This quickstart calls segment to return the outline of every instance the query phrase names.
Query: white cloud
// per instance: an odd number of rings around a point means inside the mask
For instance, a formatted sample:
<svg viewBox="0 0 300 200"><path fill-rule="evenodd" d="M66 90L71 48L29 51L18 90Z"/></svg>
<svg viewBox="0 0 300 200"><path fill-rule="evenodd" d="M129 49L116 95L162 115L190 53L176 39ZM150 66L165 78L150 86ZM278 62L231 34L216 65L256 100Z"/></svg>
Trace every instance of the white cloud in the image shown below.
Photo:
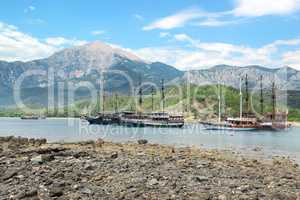
<svg viewBox="0 0 300 200"><path fill-rule="evenodd" d="M174 35L174 38L179 41L187 41L192 42L192 38L185 34L178 34Z"/></svg>
<svg viewBox="0 0 300 200"><path fill-rule="evenodd" d="M11 61L26 61L43 58L49 56L55 52L66 46L70 46L83 44L83 41L72 39L68 39L60 37L52 38L47 38L45 43L44 41L22 32L15 26L7 24L0 22L0 60Z"/></svg>
<svg viewBox="0 0 300 200"><path fill-rule="evenodd" d="M215 27L217 27L231 25L238 24L242 22L243 21L245 20L231 20L225 21L227 20L221 20L213 18L208 18L208 19L201 21L193 23L192 24L192 25L197 26Z"/></svg>
<svg viewBox="0 0 300 200"><path fill-rule="evenodd" d="M103 30L93 30L95 31L91 31L92 36L93 35L98 35L96 36L101 35L105 34L105 31Z"/></svg>
<svg viewBox="0 0 300 200"><path fill-rule="evenodd" d="M33 11L37 9L33 6L32 5L28 6L28 7L24 9L24 13L32 12Z"/></svg>
<svg viewBox="0 0 300 200"><path fill-rule="evenodd" d="M196 26L202 26L217 27L238 24L247 20L244 20L253 17L258 17L266 15L285 15L292 14L300 10L300 0L234 0L235 4L233 9L220 12L207 12L197 8L183 10L171 15L161 18L153 22L148 25L143 27L143 30L146 31L157 29L168 30L183 27L187 25Z"/></svg>
<svg viewBox="0 0 300 200"><path fill-rule="evenodd" d="M236 6L234 10L233 11L234 15L239 16L248 16L252 17L256 16L273 15L282 15L291 14L299 10L300 8L300 1L298 0L236 0Z"/></svg>
<svg viewBox="0 0 300 200"><path fill-rule="evenodd" d="M300 69L300 50L296 50L298 51L290 51L283 54L282 59L285 64L286 62L286 65L292 66L298 69L299 71Z"/></svg>
<svg viewBox="0 0 300 200"><path fill-rule="evenodd" d="M87 41L74 39L67 39L63 37L49 37L51 38L46 38L46 40L45 40L47 44L55 46L63 46L67 45L72 46L78 46L83 45L87 43Z"/></svg>
<svg viewBox="0 0 300 200"><path fill-rule="evenodd" d="M141 15L139 14L135 14L132 16L138 20L143 21L144 19L145 18Z"/></svg>
<svg viewBox="0 0 300 200"><path fill-rule="evenodd" d="M196 9L188 9L179 12L173 15L165 17L155 21L152 23L144 27L143 26L143 30L147 31L155 29L162 29L166 30L180 27L184 26L187 23L192 20L202 18L200 17L205 17L210 16L215 14L203 12L202 10Z"/></svg>
<svg viewBox="0 0 300 200"><path fill-rule="evenodd" d="M184 46L153 47L139 49L135 50L135 53L145 59L150 59L150 61L161 61L174 66L180 69L194 69L207 68L215 65L224 64L239 66L256 65L263 65L269 67L278 67L288 65L292 67L300 69L300 50L296 51L286 52L285 48L296 48L300 49L300 39L284 40L279 40L257 48L241 45L235 45L227 43L213 43L215 42L207 43L196 40L185 34L178 34L173 36L176 41L187 43L189 48L183 47ZM284 49L280 48L284 46Z"/></svg>
<svg viewBox="0 0 300 200"><path fill-rule="evenodd" d="M170 36L170 33L168 32L160 32L159 36L161 37L159 38L164 38Z"/></svg>

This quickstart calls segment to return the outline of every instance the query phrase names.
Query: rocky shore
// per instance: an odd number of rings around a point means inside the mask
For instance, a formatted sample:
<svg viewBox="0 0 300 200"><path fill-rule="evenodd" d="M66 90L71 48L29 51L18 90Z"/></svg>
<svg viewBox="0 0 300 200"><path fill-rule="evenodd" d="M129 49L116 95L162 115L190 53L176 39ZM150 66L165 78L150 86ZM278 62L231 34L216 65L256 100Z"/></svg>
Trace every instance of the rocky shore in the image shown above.
<svg viewBox="0 0 300 200"><path fill-rule="evenodd" d="M140 140L135 143L121 144L106 142L101 139L76 143L50 144L44 139L33 139L9 137L0 137L0 199L140 199L198 199L202 200L211 199L221 200L242 199L262 199L295 200L300 199L300 169L298 165L284 158L275 158L271 160L259 160L244 157L233 152L187 148L176 148L148 143L146 140Z"/></svg>

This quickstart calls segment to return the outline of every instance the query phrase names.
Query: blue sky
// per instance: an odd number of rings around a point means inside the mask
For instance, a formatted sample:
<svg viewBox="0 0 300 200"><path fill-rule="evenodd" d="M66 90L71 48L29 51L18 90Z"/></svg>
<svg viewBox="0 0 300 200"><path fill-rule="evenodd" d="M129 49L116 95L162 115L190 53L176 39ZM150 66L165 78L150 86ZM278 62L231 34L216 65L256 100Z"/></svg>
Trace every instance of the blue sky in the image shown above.
<svg viewBox="0 0 300 200"><path fill-rule="evenodd" d="M270 67L277 67L288 65L300 70L300 0L208 0L166 0L162 1L138 0L119 1L115 0L105 1L91 0L87 1L79 0L54 0L50 1L34 0L12 0L0 2L0 59L9 61L20 60L30 60L49 56L54 52L66 47L83 44L97 40L116 45L128 50L147 60L165 62L181 69L193 69L204 68L219 64L227 64L243 66L254 64L264 65Z"/></svg>

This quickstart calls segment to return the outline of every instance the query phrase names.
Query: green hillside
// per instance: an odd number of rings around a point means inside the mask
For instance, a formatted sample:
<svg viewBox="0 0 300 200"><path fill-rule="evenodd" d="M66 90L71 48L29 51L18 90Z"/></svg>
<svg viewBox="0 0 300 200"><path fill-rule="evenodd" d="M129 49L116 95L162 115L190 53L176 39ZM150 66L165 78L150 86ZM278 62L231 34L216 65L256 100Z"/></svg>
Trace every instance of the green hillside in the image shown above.
<svg viewBox="0 0 300 200"><path fill-rule="evenodd" d="M238 116L240 107L239 102L239 91L231 87L214 85L208 86L198 86L192 85L188 87L185 85L178 86L180 87L170 86L166 88L165 97L165 111L184 114L187 117L201 119L206 119L217 118L218 112L218 97L221 87L222 99L222 110L223 116ZM45 108L36 108L32 110L22 111L18 109L7 109L0 111L0 116L20 116L26 114L34 114L45 115L49 117L58 117L90 115L96 115L97 112L101 112L104 108L104 112L127 111L137 111L152 112L152 95L149 90L145 90L145 94L143 96L143 102L141 107L138 107L138 97L133 97L113 94L105 96L104 105L102 103L102 98L94 99L86 99L78 101L72 105L65 107L56 108L52 110L48 110ZM153 111L162 111L163 109L160 90L153 94ZM260 114L260 101L259 94L253 93L251 100L252 110ZM264 96L264 112L271 112L272 108L271 103L271 92L267 90ZM300 121L300 110L296 107L289 107L289 120L294 121ZM280 97L278 104L278 110L285 110L284 103L280 102ZM244 101L244 111L246 111L246 106ZM244 93L244 99L245 101L245 91ZM293 100L297 97L293 96Z"/></svg>

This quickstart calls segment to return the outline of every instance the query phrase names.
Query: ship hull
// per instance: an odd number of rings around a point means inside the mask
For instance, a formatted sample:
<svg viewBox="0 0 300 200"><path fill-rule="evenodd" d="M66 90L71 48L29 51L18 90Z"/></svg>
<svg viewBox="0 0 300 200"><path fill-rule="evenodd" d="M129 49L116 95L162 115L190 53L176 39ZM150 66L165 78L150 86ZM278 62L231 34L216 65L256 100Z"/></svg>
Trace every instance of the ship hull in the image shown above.
<svg viewBox="0 0 300 200"><path fill-rule="evenodd" d="M38 120L40 118L38 117L21 117L22 120Z"/></svg>
<svg viewBox="0 0 300 200"><path fill-rule="evenodd" d="M184 125L184 123L178 122L179 123L173 122L155 122L149 121L127 120L121 120L120 124L124 126L131 127L149 127L166 128L182 128Z"/></svg>
<svg viewBox="0 0 300 200"><path fill-rule="evenodd" d="M252 131L257 130L257 127L235 127L230 125L224 124L205 123L199 123L202 124L204 126L205 130L216 130L233 131Z"/></svg>
<svg viewBox="0 0 300 200"><path fill-rule="evenodd" d="M105 119L101 117L97 117L93 118L92 117L89 117L85 119L90 123L88 124L95 125L105 125L118 124L118 120L116 119L108 118L110 119Z"/></svg>

